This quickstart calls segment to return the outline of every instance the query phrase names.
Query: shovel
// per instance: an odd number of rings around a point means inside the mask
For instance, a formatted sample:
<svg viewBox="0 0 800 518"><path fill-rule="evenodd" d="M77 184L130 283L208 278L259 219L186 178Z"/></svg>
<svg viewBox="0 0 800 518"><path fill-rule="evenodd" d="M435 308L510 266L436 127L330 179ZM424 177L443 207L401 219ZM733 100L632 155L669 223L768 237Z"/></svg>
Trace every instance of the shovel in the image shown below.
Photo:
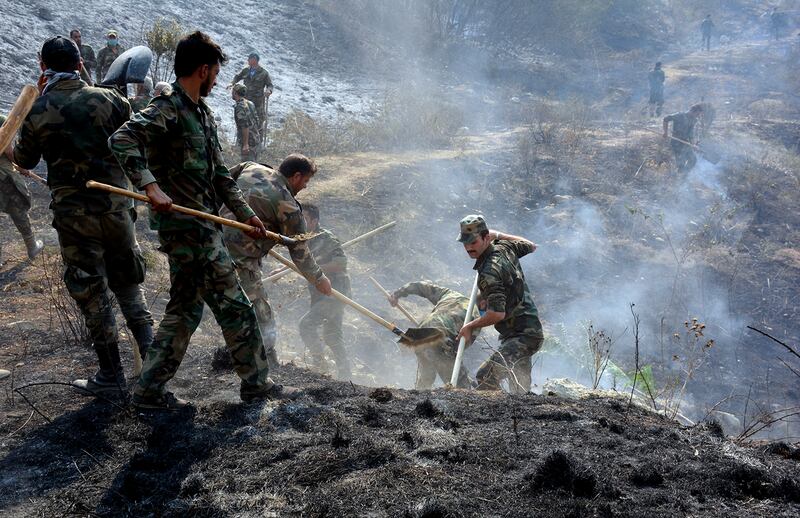
<svg viewBox="0 0 800 518"><path fill-rule="evenodd" d="M173 204L170 210L204 219L219 224L245 231L253 231L257 229L250 225L193 209ZM149 198L145 195L110 185L90 180L86 182L86 187L97 189L131 198L148 203L150 203ZM303 239L289 237L276 233L270 231L266 231L267 238L288 246L295 244Z"/></svg>
<svg viewBox="0 0 800 518"><path fill-rule="evenodd" d="M341 302L347 305L386 328L396 335L400 337L399 343L409 347L418 347L434 343L444 338L444 334L441 330L430 328L411 328L404 332L394 324L388 321L334 289L332 292L332 296ZM299 275L303 276L299 269L290 261L273 250L269 250L269 255L283 264Z"/></svg>
<svg viewBox="0 0 800 518"><path fill-rule="evenodd" d="M716 153L705 148L701 148L701 147L697 145L670 135L667 135L669 139L685 144L692 148L701 154L705 160L715 165L721 160L720 155ZM648 128L644 128L645 130L653 133L657 134L662 135L664 134Z"/></svg>
<svg viewBox="0 0 800 518"><path fill-rule="evenodd" d="M450 383L450 387L456 387L461 366L466 343L465 338L461 337L459 340L456 357L453 367ZM478 282L479 274L476 274L472 289L468 306L464 322L464 326L471 321L477 297L478 287Z"/></svg>

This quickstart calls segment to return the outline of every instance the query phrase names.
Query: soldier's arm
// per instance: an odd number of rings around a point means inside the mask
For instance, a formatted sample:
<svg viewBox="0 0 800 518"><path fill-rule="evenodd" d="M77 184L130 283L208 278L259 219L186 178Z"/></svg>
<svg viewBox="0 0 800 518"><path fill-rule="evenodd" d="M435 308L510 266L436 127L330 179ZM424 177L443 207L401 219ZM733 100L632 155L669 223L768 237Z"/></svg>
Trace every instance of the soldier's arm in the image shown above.
<svg viewBox="0 0 800 518"><path fill-rule="evenodd" d="M493 240L498 239L507 242L507 245L513 249L518 258L532 253L536 250L537 245L531 241L523 237L492 230L490 230L490 236Z"/></svg>
<svg viewBox="0 0 800 518"><path fill-rule="evenodd" d="M439 286L429 281L419 281L415 282L409 282L397 290L393 293L394 297L398 299L411 295L416 295L426 299L434 304L438 303L450 290Z"/></svg>
<svg viewBox="0 0 800 518"><path fill-rule="evenodd" d="M42 150L34 131L34 126L31 118L31 114L29 113L22 125L20 132L20 136L13 150L13 161L18 165L24 169L32 169L37 165L41 158L42 154Z"/></svg>
<svg viewBox="0 0 800 518"><path fill-rule="evenodd" d="M269 96L273 93L273 83L271 79L270 74L265 70L266 77L265 90L266 95Z"/></svg>
<svg viewBox="0 0 800 518"><path fill-rule="evenodd" d="M136 188L143 189L146 185L157 182L148 167L146 151L148 144L168 135L171 129L177 122L177 112L172 103L165 99L156 99L144 109L136 114L111 135L108 142L110 148L127 176Z"/></svg>
<svg viewBox="0 0 800 518"><path fill-rule="evenodd" d="M296 201L287 199L279 202L275 210L279 226L283 235L296 235L306 233L306 224L300 208ZM308 279L319 281L324 275L323 271L317 263L310 250L306 241L301 241L296 244L288 247L292 261Z"/></svg>
<svg viewBox="0 0 800 518"><path fill-rule="evenodd" d="M457 340L463 337L469 342L475 330L493 325L502 321L506 316L505 310L506 298L505 290L501 279L498 273L493 271L482 272L479 276L478 283L481 295L486 302L486 312L481 316L469 322L462 327L456 339Z"/></svg>
<svg viewBox="0 0 800 518"><path fill-rule="evenodd" d="M230 85L233 85L244 78L247 72L247 68L245 68L235 75L231 81Z"/></svg>
<svg viewBox="0 0 800 518"><path fill-rule="evenodd" d="M95 69L97 62L94 50L91 46L85 46L86 52L83 58L85 66L91 70Z"/></svg>

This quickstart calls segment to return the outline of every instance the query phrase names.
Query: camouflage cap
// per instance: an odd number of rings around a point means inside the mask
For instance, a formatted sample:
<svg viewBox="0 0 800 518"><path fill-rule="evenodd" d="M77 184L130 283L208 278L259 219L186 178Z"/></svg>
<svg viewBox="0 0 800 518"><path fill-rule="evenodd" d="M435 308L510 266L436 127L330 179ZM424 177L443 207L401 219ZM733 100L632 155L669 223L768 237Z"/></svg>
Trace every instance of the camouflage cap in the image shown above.
<svg viewBox="0 0 800 518"><path fill-rule="evenodd" d="M457 240L465 244L469 244L475 241L483 231L489 231L484 217L480 215L469 215L460 220L460 234Z"/></svg>
<svg viewBox="0 0 800 518"><path fill-rule="evenodd" d="M118 34L116 30L111 29L106 32L106 37L110 37L117 38L118 36Z"/></svg>
<svg viewBox="0 0 800 518"><path fill-rule="evenodd" d="M234 85L233 89L232 89L234 93L238 94L236 95L244 96L247 90L245 85L240 83L239 83L235 85Z"/></svg>

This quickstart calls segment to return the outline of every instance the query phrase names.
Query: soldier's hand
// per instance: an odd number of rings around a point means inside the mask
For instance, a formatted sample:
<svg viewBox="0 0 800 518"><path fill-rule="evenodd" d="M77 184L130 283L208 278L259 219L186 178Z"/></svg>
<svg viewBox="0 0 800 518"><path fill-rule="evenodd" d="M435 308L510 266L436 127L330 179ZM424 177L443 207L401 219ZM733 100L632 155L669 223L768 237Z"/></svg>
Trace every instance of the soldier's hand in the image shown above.
<svg viewBox="0 0 800 518"><path fill-rule="evenodd" d="M392 307L397 307L398 302L398 298L393 294L391 294L387 296L387 298L389 302Z"/></svg>
<svg viewBox="0 0 800 518"><path fill-rule="evenodd" d="M171 208L172 202L171 198L164 193L160 188L157 183L153 182L145 186L145 192L153 209L157 212L168 212Z"/></svg>
<svg viewBox="0 0 800 518"><path fill-rule="evenodd" d="M234 84L233 83L226 85L226 90L229 90L233 88Z"/></svg>
<svg viewBox="0 0 800 518"><path fill-rule="evenodd" d="M266 238L266 229L261 221L258 217L254 215L245 222L247 224L253 227L255 227L254 230L246 231L244 233L253 239L259 239Z"/></svg>
<svg viewBox="0 0 800 518"><path fill-rule="evenodd" d="M250 151L249 145L244 145L242 148L242 152L247 153L251 152Z"/></svg>
<svg viewBox="0 0 800 518"><path fill-rule="evenodd" d="M37 88L40 94L41 94L48 81L44 74L45 73L41 73L39 78L37 82Z"/></svg>
<svg viewBox="0 0 800 518"><path fill-rule="evenodd" d="M457 344L462 337L465 339L465 343L470 343L472 338L472 332L471 328L467 325L466 325L461 328L456 338L456 342Z"/></svg>
<svg viewBox="0 0 800 518"><path fill-rule="evenodd" d="M315 282L315 288L321 293L329 297L332 293L332 288L331 283L327 276L323 275L320 279Z"/></svg>

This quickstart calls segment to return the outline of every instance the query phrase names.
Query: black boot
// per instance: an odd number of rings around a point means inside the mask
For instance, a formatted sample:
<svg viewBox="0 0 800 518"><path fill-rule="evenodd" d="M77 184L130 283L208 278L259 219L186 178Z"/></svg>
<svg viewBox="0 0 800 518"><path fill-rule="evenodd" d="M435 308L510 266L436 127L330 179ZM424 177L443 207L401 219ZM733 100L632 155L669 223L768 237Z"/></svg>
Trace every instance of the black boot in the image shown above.
<svg viewBox="0 0 800 518"><path fill-rule="evenodd" d="M144 359L147 351L152 344L154 339L153 326L149 324L143 324L131 329L131 332L136 342L142 359Z"/></svg>
<svg viewBox="0 0 800 518"><path fill-rule="evenodd" d="M124 397L127 392L126 381L120 359L118 344L116 342L109 344L102 344L94 343L94 347L98 357L99 369L95 375L87 379L82 379L74 380L72 384L83 391L85 395L98 395L120 397Z"/></svg>

